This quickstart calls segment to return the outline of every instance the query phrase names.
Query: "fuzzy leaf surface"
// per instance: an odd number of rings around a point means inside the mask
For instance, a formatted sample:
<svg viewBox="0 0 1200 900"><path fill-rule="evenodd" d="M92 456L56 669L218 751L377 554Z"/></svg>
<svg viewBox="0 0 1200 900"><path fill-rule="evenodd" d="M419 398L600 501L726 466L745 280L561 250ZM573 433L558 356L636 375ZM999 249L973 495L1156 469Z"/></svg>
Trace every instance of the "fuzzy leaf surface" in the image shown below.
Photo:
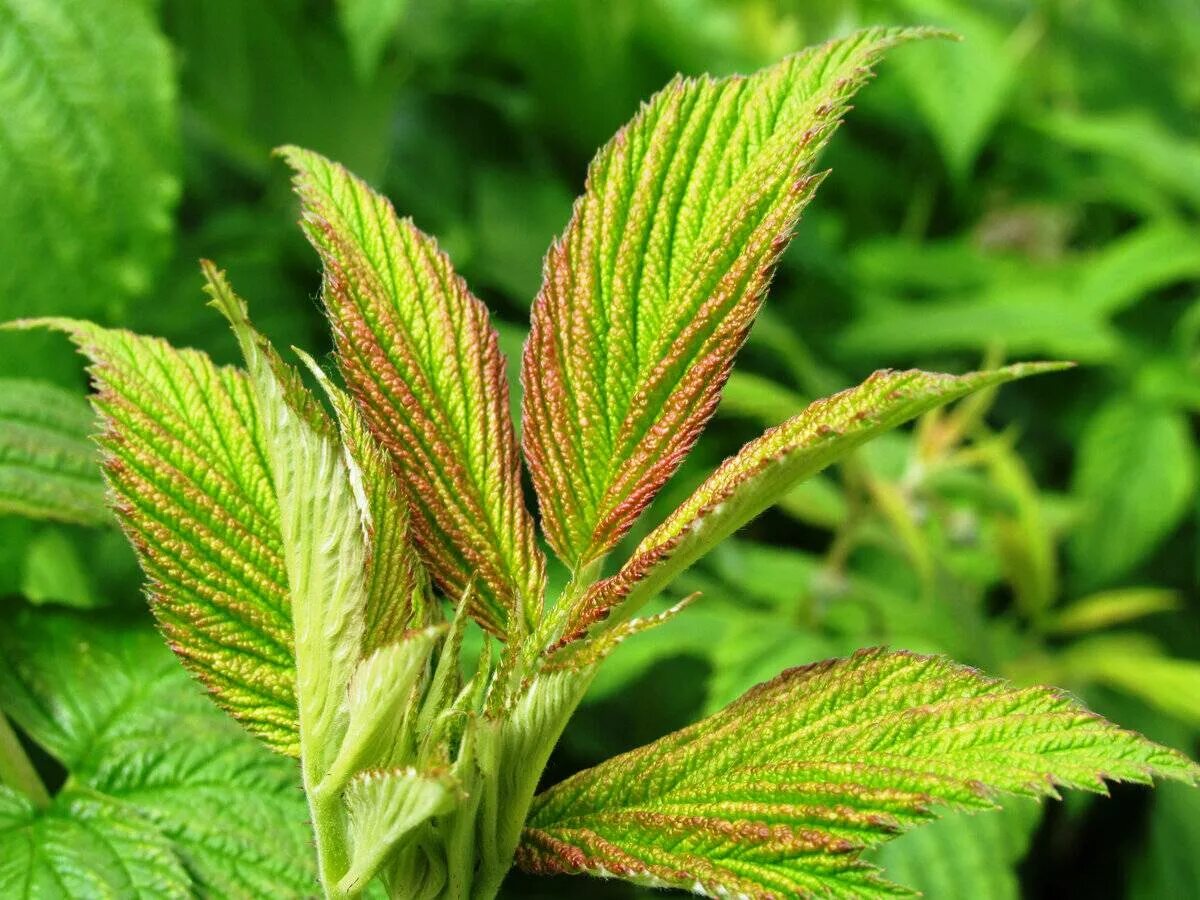
<svg viewBox="0 0 1200 900"><path fill-rule="evenodd" d="M117 621L111 612L101 616L16 606L0 616L0 703L7 714L66 767L71 778L48 811L16 813L0 798L0 895L20 897L23 880L31 870L42 880L27 896L60 897L98 896L100 884L117 884L111 896L302 896L316 892L305 809L295 764L266 750L211 705L153 630ZM49 871L72 873L64 882L49 882ZM31 853L35 869L22 868ZM179 870L189 879L179 885Z"/></svg>
<svg viewBox="0 0 1200 900"><path fill-rule="evenodd" d="M92 402L102 420L101 444L104 470L114 499L114 509L150 581L151 606L166 638L188 668L204 682L217 702L272 748L293 756L297 751L292 629L278 507L272 487L262 427L245 372L215 365L201 352L175 349L163 341L73 320L57 319L34 323L64 331L91 362L90 371L97 391Z"/></svg>
<svg viewBox="0 0 1200 900"><path fill-rule="evenodd" d="M943 658L877 649L788 671L753 689L715 716L579 774L548 790L535 801L517 858L522 866L534 872L588 872L652 885L678 887L714 897L886 896L897 890L859 857L862 851L934 816L935 805L988 808L999 791L1038 797L1055 794L1058 786L1104 792L1104 778L1149 783L1154 775L1195 783L1200 768L1181 754L1116 727L1052 688L1018 689Z"/></svg>
<svg viewBox="0 0 1200 900"><path fill-rule="evenodd" d="M472 295L433 240L407 220L398 218L389 201L339 165L308 151L286 147L282 152L296 172L295 185L303 203L305 231L324 263L323 299L334 330L340 368L372 431L394 459L413 510L413 532L432 577L450 597L458 597L473 578L479 598L475 612L483 627L503 636L511 623L532 620L540 606L545 581L544 564L522 496L519 455L509 405L504 362L485 306Z"/></svg>
<svg viewBox="0 0 1200 900"><path fill-rule="evenodd" d="M364 622L363 651L365 655L402 637L409 629L427 623L431 612L431 604L427 595L427 576L412 544L408 504L389 457L370 432L360 411L349 394L334 385L310 357L300 354L328 397L336 415L350 475L369 538L366 578L367 593L363 615Z"/></svg>
<svg viewBox="0 0 1200 900"><path fill-rule="evenodd" d="M1062 367L1057 364L1028 363L958 376L914 370L879 370L858 386L816 401L792 418L751 441L714 471L681 506L640 543L631 557L616 574L595 584L584 597L564 630L563 643L582 636L590 626L608 617L620 605L629 614L708 550L776 502L798 482L812 476L867 441L930 410L976 391L1026 376Z"/></svg>
<svg viewBox="0 0 1200 900"><path fill-rule="evenodd" d="M264 439L267 462L280 515L280 528L294 634L296 697L301 725L301 755L308 785L312 775L326 772L345 729L344 697L363 645L363 617L366 606L366 507L359 504L352 484L348 458L338 441L335 426L291 368L284 365L267 342L251 327L245 303L233 292L223 274L208 262L202 264L212 302L228 320L243 350Z"/></svg>
<svg viewBox="0 0 1200 900"><path fill-rule="evenodd" d="M875 60L890 46L928 33L916 30L871 29L802 52L749 77L677 79L657 95L596 155L567 230L549 249L523 360L523 437L548 541L568 566L579 567L611 549L687 455L715 408L732 364L765 295L774 266L820 179L814 172L817 157Z"/></svg>
<svg viewBox="0 0 1200 900"><path fill-rule="evenodd" d="M89 525L98 525L111 521L104 501L104 487L99 468L99 455L89 437L96 431L96 420L83 397L49 383L23 379L0 379L0 513Z"/></svg>

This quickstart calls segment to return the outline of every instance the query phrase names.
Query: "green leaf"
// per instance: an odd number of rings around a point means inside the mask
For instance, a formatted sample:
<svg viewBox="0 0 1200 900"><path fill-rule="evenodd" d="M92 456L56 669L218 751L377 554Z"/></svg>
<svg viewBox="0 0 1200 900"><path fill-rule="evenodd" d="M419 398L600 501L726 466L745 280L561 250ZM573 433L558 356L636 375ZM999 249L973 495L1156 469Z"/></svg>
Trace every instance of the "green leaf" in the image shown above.
<svg viewBox="0 0 1200 900"><path fill-rule="evenodd" d="M935 23L962 36L962 44L940 42L913 48L897 55L896 65L930 130L952 176L960 182L965 180L1001 113L1016 83L1022 63L1038 37L1039 28L1019 28L1011 32L985 12L941 0L901 3L922 22Z"/></svg>
<svg viewBox="0 0 1200 900"><path fill-rule="evenodd" d="M349 46L358 76L365 81L369 80L375 73L382 55L406 11L408 0L337 0L336 6L341 27Z"/></svg>
<svg viewBox="0 0 1200 900"><path fill-rule="evenodd" d="M298 753L291 618L279 514L267 462L265 440L246 373L217 365L197 351L174 349L163 341L73 320L57 319L25 323L63 330L92 362L91 372L97 391L92 400L105 429L99 440L116 513L149 579L152 608L169 643L220 704L252 732L281 753Z"/></svg>
<svg viewBox="0 0 1200 900"><path fill-rule="evenodd" d="M1153 638L1135 633L1110 633L1082 639L1063 650L1057 662L1062 668L1064 678L1084 684L1101 683L1137 697L1168 714L1194 727L1200 727L1200 661L1169 657Z"/></svg>
<svg viewBox="0 0 1200 900"><path fill-rule="evenodd" d="M131 297L145 292L169 248L172 211L179 193L175 61L148 8L121 0L2 0L0 8L0 108L5 109L5 136L0 145L0 181L5 199L0 225L0 288L9 315L37 315L69 309L76 314L110 314Z"/></svg>
<svg viewBox="0 0 1200 900"><path fill-rule="evenodd" d="M367 593L364 610L363 656L400 638L410 629L427 621L433 604L427 595L428 579L412 545L408 504L390 461L371 433L352 398L333 384L315 362L302 351L297 351L326 393L337 417L353 488L362 493L357 499L369 539L366 580Z"/></svg>
<svg viewBox="0 0 1200 900"><path fill-rule="evenodd" d="M51 528L41 531L28 545L21 582L21 593L30 602L36 604L55 602L82 608L90 608L102 605L97 598L77 548L61 530Z"/></svg>
<svg viewBox="0 0 1200 900"><path fill-rule="evenodd" d="M1057 365L1031 363L957 376L918 371L878 371L860 385L810 404L805 410L744 446L737 454L724 462L687 500L641 542L625 565L614 575L595 584L574 611L563 633L563 643L581 637L591 625L608 617L619 604L626 616L711 548L773 504L796 483L820 471L866 441L925 412L976 391L1022 377L1061 368Z"/></svg>
<svg viewBox="0 0 1200 900"><path fill-rule="evenodd" d="M1133 587L1116 589L1090 595L1074 602L1058 611L1050 623L1051 630L1058 633L1070 634L1096 630L1116 624L1120 624L1152 614L1176 610L1179 606L1179 597L1173 590L1154 587Z"/></svg>
<svg viewBox="0 0 1200 900"><path fill-rule="evenodd" d="M1195 850L1200 844L1200 794L1179 785L1166 784L1156 791L1145 850L1132 859L1129 896L1133 900L1160 900L1173 897L1190 897L1200 895L1200 859Z"/></svg>
<svg viewBox="0 0 1200 900"><path fill-rule="evenodd" d="M515 433L511 418L503 359L485 307L468 290L431 238L397 217L389 202L339 165L296 147L280 151L296 171L295 187L303 202L305 231L325 263L324 302L334 328L340 368L374 435L393 457L413 510L413 532L432 577L450 597L459 597L473 579L480 599L475 612L482 625L499 635L536 619L545 585L544 560L536 543L532 519L524 508Z"/></svg>
<svg viewBox="0 0 1200 900"><path fill-rule="evenodd" d="M105 524L111 520L104 503L104 491L96 448L90 439L97 429L95 418L82 396L47 383L22 379L0 379L0 513L89 525Z"/></svg>
<svg viewBox="0 0 1200 900"><path fill-rule="evenodd" d="M1019 900L1022 896L1016 866L1025 855L1041 816L1041 807L1033 801L1013 798L1005 801L1002 809L984 813L958 812L904 834L880 847L870 858L884 869L887 878L918 890L927 900L957 900L966 896L976 900Z"/></svg>
<svg viewBox="0 0 1200 900"><path fill-rule="evenodd" d="M1085 426L1078 448L1072 490L1086 508L1067 548L1082 581L1089 586L1103 585L1132 571L1151 554L1188 511L1195 487L1195 460L1189 425L1185 414L1154 406L1144 405L1131 398L1116 398L1100 409Z"/></svg>
<svg viewBox="0 0 1200 900"><path fill-rule="evenodd" d="M365 772L354 779L346 789L346 801L349 814L351 836L354 849L350 869L338 886L344 891L367 883L390 856L403 846L404 841L413 837L418 826L432 818L453 808L455 793L450 780L430 777L410 769Z"/></svg>
<svg viewBox="0 0 1200 900"><path fill-rule="evenodd" d="M523 359L523 437L547 538L560 557L573 569L591 562L611 549L683 460L713 412L735 356L761 304L775 264L822 176L814 174L817 156L883 50L931 31L874 28L800 53L749 77L678 79L653 98L595 157L568 228L550 249Z"/></svg>
<svg viewBox="0 0 1200 900"><path fill-rule="evenodd" d="M435 643L446 629L442 627L415 631L399 642L380 648L360 662L355 669L347 690L344 713L347 720L346 732L336 759L330 767L327 778L330 785L340 787L355 773L364 769L380 769L411 756L415 739L415 716L405 715L413 699L413 689L427 669Z"/></svg>
<svg viewBox="0 0 1200 900"><path fill-rule="evenodd" d="M95 896L98 884L117 884L113 896L299 896L315 891L305 808L294 763L271 753L243 733L208 703L153 630L122 623L110 612L102 616L20 606L0 613L0 706L69 770L68 784L45 813L0 811L0 896L18 896L29 872L48 879L50 871L67 872L66 884L43 881L28 896L55 897ZM192 883L179 882L179 864Z"/></svg>
<svg viewBox="0 0 1200 900"><path fill-rule="evenodd" d="M192 881L168 838L137 811L121 803L73 789L64 790L50 808L40 813L21 795L0 784L0 892L10 900L107 896L156 900L166 898L184 900L193 896Z"/></svg>
<svg viewBox="0 0 1200 900"><path fill-rule="evenodd" d="M228 319L245 357L258 419L262 423L263 447L277 505L294 635L295 679L302 761L306 787L310 790L327 771L346 728L343 706L348 687L364 643L364 617L366 608L367 512L353 486L347 455L343 453L332 422L300 381L296 370L285 367L271 348L251 326L244 301L234 294L223 274L207 261L202 266L213 305Z"/></svg>
<svg viewBox="0 0 1200 900"><path fill-rule="evenodd" d="M989 808L997 792L1054 797L1058 786L1104 792L1104 778L1149 783L1154 775L1195 783L1200 768L1180 754L1113 726L1061 693L1047 688L1018 689L942 658L873 650L784 672L708 719L581 773L548 790L535 801L517 858L523 867L534 872L589 872L659 886L681 887L710 896L884 896L896 891L860 858L863 851L935 816L933 806Z"/></svg>

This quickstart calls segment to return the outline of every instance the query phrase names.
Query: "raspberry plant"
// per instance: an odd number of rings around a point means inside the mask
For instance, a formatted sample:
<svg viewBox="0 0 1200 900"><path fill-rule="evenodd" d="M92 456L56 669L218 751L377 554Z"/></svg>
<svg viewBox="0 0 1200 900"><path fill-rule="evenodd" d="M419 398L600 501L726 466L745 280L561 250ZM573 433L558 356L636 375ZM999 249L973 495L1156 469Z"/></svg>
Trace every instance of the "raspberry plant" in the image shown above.
<svg viewBox="0 0 1200 900"><path fill-rule="evenodd" d="M929 32L876 28L806 51L747 78L678 79L647 103L595 158L567 229L549 250L522 362L522 443L518 445L501 352L487 313L431 239L342 166L301 148L282 148L303 206L303 228L324 264L323 296L344 387L298 350L321 395L253 328L246 305L211 262L202 266L212 304L232 325L245 368L220 367L200 353L73 319L22 322L64 331L90 360L111 502L149 578L152 609L169 644L220 706L270 749L298 761L314 835L320 886L328 898L358 897L378 878L394 898L491 898L514 862L535 873L588 873L719 897L886 896L898 889L860 858L863 851L936 815L938 807L988 808L999 791L1044 797L1062 786L1103 792L1105 780L1197 779L1200 768L1179 754L1112 725L1053 688L1018 689L948 660L880 649L786 671L707 719L536 793L545 762L600 665L620 642L682 611L638 615L679 573L797 484L881 432L962 396L1059 366L1035 362L961 376L881 370L856 387L815 403L741 448L615 566L608 559L699 438L800 215L821 181L815 161L882 51ZM570 573L565 587L550 599L541 535ZM522 449L537 497L538 524L526 507L521 480ZM478 655L465 652L470 628L486 635Z"/></svg>

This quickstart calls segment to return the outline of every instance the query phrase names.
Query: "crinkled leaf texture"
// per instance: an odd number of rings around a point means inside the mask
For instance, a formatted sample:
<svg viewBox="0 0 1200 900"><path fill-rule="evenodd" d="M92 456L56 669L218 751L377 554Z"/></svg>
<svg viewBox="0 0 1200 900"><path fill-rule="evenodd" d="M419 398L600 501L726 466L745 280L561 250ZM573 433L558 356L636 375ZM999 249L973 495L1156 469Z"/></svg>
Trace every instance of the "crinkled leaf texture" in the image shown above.
<svg viewBox="0 0 1200 900"><path fill-rule="evenodd" d="M522 497L519 454L510 412L504 361L485 306L473 296L434 241L406 219L398 218L389 201L341 166L309 151L291 147L280 151L296 172L295 185L304 207L303 227L324 263L323 299L334 331L339 366L373 433L392 455L412 506L414 535L432 577L450 597L458 597L473 582L479 599L474 612L482 625L500 636L525 626L538 616L545 584L544 562Z"/></svg>
<svg viewBox="0 0 1200 900"><path fill-rule="evenodd" d="M304 804L294 763L265 750L211 706L152 630L79 613L18 607L0 616L0 706L68 769L70 777L47 811L36 811L21 797L0 788L0 895L6 898L219 896L224 897L298 896L316 893Z"/></svg>
<svg viewBox="0 0 1200 900"><path fill-rule="evenodd" d="M73 320L53 319L18 324L48 326L65 331L89 360L96 392L92 399L103 425L99 443L116 513L149 578L152 608L169 643L222 707L275 750L293 756L297 751L292 626L278 504L271 482L265 438L246 373L216 365L202 352L175 349L163 341Z"/></svg>
<svg viewBox="0 0 1200 900"><path fill-rule="evenodd" d="M733 361L764 298L775 264L820 179L814 172L818 155L880 54L892 45L931 33L917 29L870 29L804 51L748 77L677 79L653 98L596 156L566 232L550 247L523 360L524 443L548 540L565 563L575 568L602 556L616 543L686 456L713 412Z"/></svg>
<svg viewBox="0 0 1200 900"><path fill-rule="evenodd" d="M640 543L630 558L616 574L593 585L573 611L560 641L565 644L583 636L591 626L609 617L616 609L625 617L706 552L784 496L791 487L832 464L863 443L926 412L974 392L1024 377L1064 367L1056 363L1023 363L991 371L969 373L959 376L913 370L875 372L862 384L814 402L792 418L764 433L722 464L672 514Z"/></svg>
<svg viewBox="0 0 1200 900"><path fill-rule="evenodd" d="M988 808L998 791L1036 796L1055 795L1058 786L1104 792L1104 778L1148 783L1156 775L1195 783L1200 768L1178 753L1120 729L1051 688L1019 689L942 658L876 649L788 671L756 688L708 719L579 774L548 790L535 801L517 859L534 872L588 872L653 885L679 887L712 897L877 896L897 891L860 857L862 851L934 816L934 806Z"/></svg>
<svg viewBox="0 0 1200 900"><path fill-rule="evenodd" d="M101 524L111 520L104 503L104 489L99 469L96 448L89 437L97 430L95 418L82 396L48 383L24 379L0 379L0 513L89 525Z"/></svg>

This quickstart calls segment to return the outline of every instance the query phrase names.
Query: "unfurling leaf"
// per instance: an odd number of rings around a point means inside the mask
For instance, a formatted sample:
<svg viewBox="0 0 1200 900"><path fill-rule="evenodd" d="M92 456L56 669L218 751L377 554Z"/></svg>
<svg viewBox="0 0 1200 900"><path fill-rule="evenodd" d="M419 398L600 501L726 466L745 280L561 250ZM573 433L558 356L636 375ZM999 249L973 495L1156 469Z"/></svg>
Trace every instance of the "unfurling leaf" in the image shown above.
<svg viewBox="0 0 1200 900"><path fill-rule="evenodd" d="M346 691L363 649L366 602L366 537L362 511L352 485L349 467L331 421L299 380L298 372L285 366L251 326L245 303L232 290L221 272L207 261L203 267L213 305L227 318L242 349L262 426L264 451L280 513L280 528L293 623L297 703L301 730L301 757L307 785L326 773L346 728L344 706Z"/></svg>
<svg viewBox="0 0 1200 900"><path fill-rule="evenodd" d="M45 319L23 324L63 330L89 359L96 390L93 401L104 428L99 440L116 513L150 580L151 606L167 639L189 669L205 683L217 702L271 747L290 756L298 753L292 627L279 514L266 457L265 437L246 373L214 364L201 352L174 349L164 341L68 319Z"/></svg>
<svg viewBox="0 0 1200 900"><path fill-rule="evenodd" d="M434 816L448 811L454 806L455 790L452 780L445 778L440 779L411 769L365 771L350 783L346 791L351 837L354 851L349 870L338 887L345 891L362 888L393 854L418 834L418 827Z"/></svg>
<svg viewBox="0 0 1200 900"><path fill-rule="evenodd" d="M367 594L364 612L364 655L399 638L409 629L425 623L429 619L430 601L427 595L427 577L410 541L410 521L408 505L389 458L371 434L352 398L334 385L307 354L297 351L328 396L337 417L353 488L362 495L357 497L368 533Z"/></svg>
<svg viewBox="0 0 1200 900"><path fill-rule="evenodd" d="M96 525L111 521L104 503L104 491L96 448L90 439L97 428L96 420L83 397L49 383L20 379L0 379L0 513L89 525Z"/></svg>
<svg viewBox="0 0 1200 900"><path fill-rule="evenodd" d="M1062 367L1056 363L1029 363L957 376L911 370L876 372L860 385L811 404L799 414L745 445L737 454L724 462L688 499L640 543L629 560L615 575L594 584L573 613L560 640L565 643L582 636L590 626L608 617L620 605L623 616L631 613L705 552L777 501L796 483L820 471L866 441L933 409L973 392L1022 377Z"/></svg>
<svg viewBox="0 0 1200 900"><path fill-rule="evenodd" d="M536 872L587 872L660 886L680 887L714 897L876 896L896 893L859 854L934 815L936 806L988 808L997 792L1054 797L1058 786L1104 792L1104 778L1149 783L1154 775L1195 783L1200 768L1176 752L1119 729L1052 688L1019 689L942 658L871 649L852 656L791 670L756 688L708 719L572 777L536 799L517 858L522 866Z"/></svg>
<svg viewBox="0 0 1200 900"><path fill-rule="evenodd" d="M573 569L602 556L615 544L683 460L713 412L730 368L762 301L775 264L820 179L814 172L817 157L871 66L886 48L929 31L875 28L805 51L749 77L678 79L653 98L595 157L569 227L550 249L523 359L524 443L549 543Z"/></svg>
<svg viewBox="0 0 1200 900"><path fill-rule="evenodd" d="M517 450L502 356L485 307L469 291L432 239L396 215L390 203L344 168L308 151L287 147L281 152L296 171L295 187L303 202L305 231L325 264L323 297L334 331L340 368L372 432L394 459L413 509L413 531L431 575L448 595L458 597L474 578L479 599L475 612L482 625L499 635L526 628L540 611L545 582L544 562L535 541L533 523L523 504Z"/></svg>

